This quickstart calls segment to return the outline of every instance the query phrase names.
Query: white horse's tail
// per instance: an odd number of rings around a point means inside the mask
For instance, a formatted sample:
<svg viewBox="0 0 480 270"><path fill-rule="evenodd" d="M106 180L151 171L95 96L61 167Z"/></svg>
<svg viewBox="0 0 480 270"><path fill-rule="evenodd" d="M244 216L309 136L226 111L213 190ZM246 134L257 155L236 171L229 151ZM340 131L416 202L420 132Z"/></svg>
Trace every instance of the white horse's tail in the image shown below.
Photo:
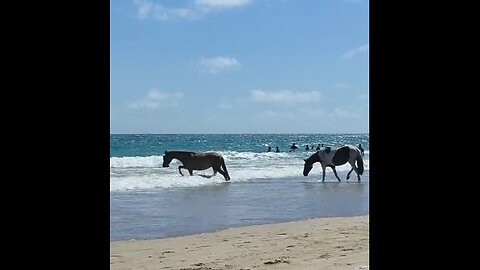
<svg viewBox="0 0 480 270"><path fill-rule="evenodd" d="M361 155L360 151L357 151L356 164L357 162L358 172L361 176L362 175L364 171L364 166L363 159Z"/></svg>

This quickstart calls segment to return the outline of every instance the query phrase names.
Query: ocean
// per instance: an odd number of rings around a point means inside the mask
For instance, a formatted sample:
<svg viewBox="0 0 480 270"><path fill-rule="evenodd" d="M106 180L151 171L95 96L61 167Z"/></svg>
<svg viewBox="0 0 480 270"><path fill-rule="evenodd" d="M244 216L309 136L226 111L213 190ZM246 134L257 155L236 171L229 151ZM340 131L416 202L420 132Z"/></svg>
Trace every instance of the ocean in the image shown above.
<svg viewBox="0 0 480 270"><path fill-rule="evenodd" d="M232 227L282 222L321 217L348 216L364 215L369 213L369 134L363 134L127 134L110 134L110 240L152 239L215 231ZM349 181L345 181L350 165L337 166L337 171L342 182L337 181L331 169L327 168L325 182L321 182L322 171L320 164L316 162L308 177L302 176L304 160L314 154L319 143L325 146L356 145L361 144L365 151L364 161L365 171L358 182L354 171ZM174 159L168 167L162 168L163 154L166 150L205 151L216 151L224 157L231 180L227 182L221 174L208 178L201 175L212 175L214 170L194 171L194 176L189 176L188 171L183 170L185 177L178 174L178 167L181 163ZM294 142L300 148L290 153L290 147ZM267 152L268 146L272 146L272 152ZM307 144L314 149L305 150ZM278 145L280 153L274 152Z"/></svg>

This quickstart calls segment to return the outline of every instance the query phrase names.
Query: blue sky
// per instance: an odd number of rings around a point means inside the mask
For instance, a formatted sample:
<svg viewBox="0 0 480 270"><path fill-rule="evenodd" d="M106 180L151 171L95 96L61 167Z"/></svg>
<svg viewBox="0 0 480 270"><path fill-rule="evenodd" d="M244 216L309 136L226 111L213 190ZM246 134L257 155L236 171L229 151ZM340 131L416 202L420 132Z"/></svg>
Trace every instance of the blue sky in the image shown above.
<svg viewBox="0 0 480 270"><path fill-rule="evenodd" d="M111 2L110 37L110 130L111 134L126 133L369 133L369 62L369 3L365 0L115 0Z"/></svg>

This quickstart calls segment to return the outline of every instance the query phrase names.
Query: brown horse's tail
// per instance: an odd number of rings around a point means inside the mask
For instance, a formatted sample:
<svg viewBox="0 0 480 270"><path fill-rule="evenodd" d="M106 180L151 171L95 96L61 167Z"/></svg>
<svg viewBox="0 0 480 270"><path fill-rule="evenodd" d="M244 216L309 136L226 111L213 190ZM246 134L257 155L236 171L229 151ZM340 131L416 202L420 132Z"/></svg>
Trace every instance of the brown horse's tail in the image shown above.
<svg viewBox="0 0 480 270"><path fill-rule="evenodd" d="M361 175L363 174L364 170L363 158L362 157L360 151L357 151L357 155L356 160L358 169L358 173Z"/></svg>
<svg viewBox="0 0 480 270"><path fill-rule="evenodd" d="M225 177L226 181L229 181L230 179L230 177L226 167L225 162L223 157L221 157L221 163L222 169L223 169L225 173Z"/></svg>

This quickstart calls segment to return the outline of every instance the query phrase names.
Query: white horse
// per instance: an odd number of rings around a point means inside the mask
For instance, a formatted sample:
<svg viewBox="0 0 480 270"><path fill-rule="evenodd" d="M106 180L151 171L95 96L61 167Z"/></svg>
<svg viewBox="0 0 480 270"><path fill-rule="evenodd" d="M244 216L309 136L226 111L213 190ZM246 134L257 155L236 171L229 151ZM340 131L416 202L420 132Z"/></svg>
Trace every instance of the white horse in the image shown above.
<svg viewBox="0 0 480 270"><path fill-rule="evenodd" d="M355 170L360 183L360 175L362 175L364 171L363 159L360 150L356 146L350 145L347 145L336 148L337 147L326 147L315 153L308 158L303 160L305 161L303 173L304 176L308 176L308 174L313 167L314 162L320 162L322 167L322 183L325 179L325 170L327 166L332 168L335 175L339 182L341 181L337 174L335 167L349 162L351 166L351 170L347 173L347 180L349 179L352 171ZM355 160L358 166L358 168L355 164Z"/></svg>

